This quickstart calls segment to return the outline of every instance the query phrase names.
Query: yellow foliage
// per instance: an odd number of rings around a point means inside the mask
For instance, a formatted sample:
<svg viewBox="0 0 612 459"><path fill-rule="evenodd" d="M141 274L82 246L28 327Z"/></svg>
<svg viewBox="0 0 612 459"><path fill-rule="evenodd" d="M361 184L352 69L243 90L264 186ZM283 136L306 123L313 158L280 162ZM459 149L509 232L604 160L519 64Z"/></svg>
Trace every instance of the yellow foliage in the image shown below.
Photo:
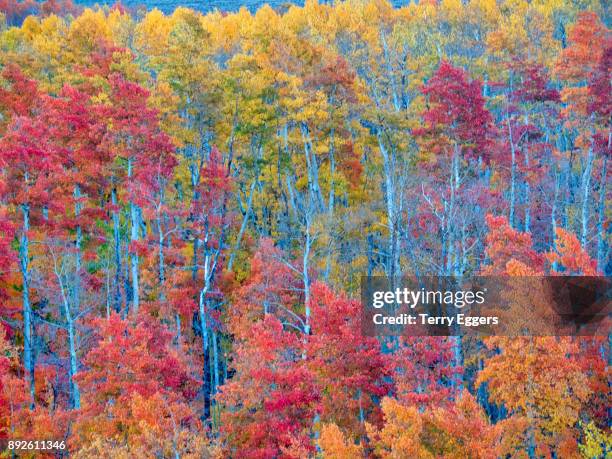
<svg viewBox="0 0 612 459"><path fill-rule="evenodd" d="M354 444L349 440L348 440L336 424L326 424L322 427L319 441L319 445L323 453L323 458L328 459L338 459L355 458L363 457L363 446Z"/></svg>
<svg viewBox="0 0 612 459"><path fill-rule="evenodd" d="M102 10L93 10L88 8L70 24L68 36L68 40L71 47L75 54L80 53L89 53L94 50L100 40L105 41L112 42L112 31Z"/></svg>
<svg viewBox="0 0 612 459"><path fill-rule="evenodd" d="M383 459L399 459L411 457L425 459L434 457L421 444L421 436L423 429L423 422L416 406L406 407L393 398L385 397L381 403L385 423L382 429L378 429L370 424L366 424L368 435L377 455Z"/></svg>
<svg viewBox="0 0 612 459"><path fill-rule="evenodd" d="M579 446L580 451L584 457L588 459L593 458L604 458L608 459L609 455L612 454L612 435L609 429L605 430L599 429L592 421L587 424L581 423L585 437Z"/></svg>

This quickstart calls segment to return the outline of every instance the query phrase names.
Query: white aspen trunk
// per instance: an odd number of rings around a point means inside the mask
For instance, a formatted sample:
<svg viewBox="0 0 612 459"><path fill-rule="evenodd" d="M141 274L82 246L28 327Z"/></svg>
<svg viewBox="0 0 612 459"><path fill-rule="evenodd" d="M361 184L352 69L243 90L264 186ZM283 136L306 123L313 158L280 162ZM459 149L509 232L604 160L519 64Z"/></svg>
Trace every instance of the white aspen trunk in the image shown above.
<svg viewBox="0 0 612 459"><path fill-rule="evenodd" d="M66 301L65 306L65 311L68 330L69 340L70 368L70 374L69 374L72 391L73 408L79 410L81 405L80 402L80 390L74 376L78 373L78 361L76 353L76 341L74 321L72 317L68 303Z"/></svg>
<svg viewBox="0 0 612 459"><path fill-rule="evenodd" d="M593 153L593 146L591 145L588 150L586 163L582 178L582 188L581 219L581 245L586 251L588 232L589 208L589 198L591 177L592 173Z"/></svg>
<svg viewBox="0 0 612 459"><path fill-rule="evenodd" d="M380 128L377 128L377 135L379 148L383 157L385 180L385 194L387 213L387 221L389 233L388 250L389 262L387 268L387 276L391 278L397 274L399 270L399 251L397 246L398 240L397 236L396 219L397 214L396 205L396 200L397 192L394 178L395 166L393 159L390 154L385 145Z"/></svg>
<svg viewBox="0 0 612 459"><path fill-rule="evenodd" d="M558 224L557 221L557 202L560 186L560 172L555 172L555 183L554 194L551 212L552 239L553 250L556 252L557 248L556 243L556 237ZM558 266L556 260L553 264L552 269L556 271Z"/></svg>
<svg viewBox="0 0 612 459"><path fill-rule="evenodd" d="M69 361L69 378L71 394L72 409L80 409L80 394L78 385L74 378L78 370L78 362L76 352L76 339L75 326L70 304L69 296L66 290L62 273L58 268L57 258L52 248L53 270L60 288L63 310L65 316L66 326L68 333Z"/></svg>
<svg viewBox="0 0 612 459"><path fill-rule="evenodd" d="M203 287L200 291L199 300L199 316L202 335L203 369L203 379L202 377L204 394L204 418L207 419L210 417L210 404L206 402L210 400L210 379L207 375L206 368L211 364L208 362L209 356L209 341L207 316L205 302L206 304L206 296L210 289L210 255L206 254L204 258L204 283Z"/></svg>
<svg viewBox="0 0 612 459"><path fill-rule="evenodd" d="M78 385L74 378L78 370L78 364L76 352L76 342L75 329L70 308L68 301L65 301L65 310L68 330L70 361L70 380L72 388L73 404L74 409L80 409L80 393ZM81 226L79 224L76 229L75 274L73 300L74 307L78 314L80 310L81 264L81 256L82 234ZM75 204L75 216L78 220L81 210L81 205L79 201L81 196L79 186L76 185L74 193L76 201Z"/></svg>
<svg viewBox="0 0 612 459"><path fill-rule="evenodd" d="M132 292L132 301L133 313L137 316L139 308L139 258L137 254L131 253L131 260ZM137 207L130 198L130 218L131 228L130 241L135 242L139 240L139 215ZM131 157L128 161L128 178L132 178L132 160Z"/></svg>
<svg viewBox="0 0 612 459"><path fill-rule="evenodd" d="M511 180L510 201L509 222L510 226L514 228L515 209L516 183L516 175L517 170L516 159L516 154L509 114L506 107L506 120L508 129L509 139L511 150Z"/></svg>
<svg viewBox="0 0 612 459"><path fill-rule="evenodd" d="M328 220L330 227L333 223L335 200L335 188L334 184L335 164L335 143L334 139L335 133L334 128L332 128L330 134L329 158L330 170L330 187L328 201ZM331 265L333 253L333 241L332 236L330 233L329 238L326 261L326 265L324 273L324 279L326 283L328 282L331 269Z"/></svg>
<svg viewBox="0 0 612 459"><path fill-rule="evenodd" d="M162 232L163 228L161 227L161 223L159 223L158 228L160 232L159 243L159 275L160 289L161 287L160 294L163 300L165 296L164 291L165 272L164 249L164 240Z"/></svg>
<svg viewBox="0 0 612 459"><path fill-rule="evenodd" d="M160 298L165 301L165 270L164 247L164 234L163 230L162 217L160 209L160 205L157 210L157 218L158 240L158 280L160 288Z"/></svg>
<svg viewBox="0 0 612 459"><path fill-rule="evenodd" d="M314 153L309 129L306 123L302 122L300 126L303 139L304 149L308 172L309 188L316 204L317 212L323 208L323 198L319 183L318 169L318 165L315 153Z"/></svg>
<svg viewBox="0 0 612 459"><path fill-rule="evenodd" d="M597 267L599 271L604 272L604 258L605 246L604 227L605 213L606 191L607 157L604 156L600 181L600 189L597 230Z"/></svg>
<svg viewBox="0 0 612 459"><path fill-rule="evenodd" d="M306 222L306 238L303 259L303 275L304 281L305 303L305 324L304 329L305 335L310 335L310 318L311 314L310 305L310 280L308 271L309 269L309 259L312 241L311 242L310 223L311 216L307 214L311 211L307 209Z"/></svg>
<svg viewBox="0 0 612 459"><path fill-rule="evenodd" d="M218 342L217 344L218 337L217 333L213 331L212 334L213 356L213 381L214 385L213 390L213 394L216 394L220 384L219 367Z"/></svg>
<svg viewBox="0 0 612 459"><path fill-rule="evenodd" d="M530 232L531 210L531 201L530 186L529 182L525 179L525 222L524 226L525 228L525 232ZM527 171L530 165L530 161L528 149L526 147L525 152L525 157L524 161Z"/></svg>
<svg viewBox="0 0 612 459"><path fill-rule="evenodd" d="M445 217L446 223L446 239L447 244L446 263L446 275L451 275L453 272L453 262L455 254L454 222L453 218L455 210L456 192L458 184L458 163L459 157L458 146L454 144L451 162L451 167L449 179L450 195L450 200L447 213Z"/></svg>
<svg viewBox="0 0 612 459"><path fill-rule="evenodd" d="M395 78L395 73L392 67L389 50L384 32L381 32L381 42L383 46L383 50L384 54L386 67L387 71L391 84L393 104L396 112L399 112L401 107L398 94L397 85Z"/></svg>
<svg viewBox="0 0 612 459"><path fill-rule="evenodd" d="M240 248L242 238L247 227L252 211L252 207L254 192L259 178L255 178L252 183L250 188L248 201L247 202L247 208L245 212L237 238L234 247L230 256L227 269L230 271L232 270L235 259L236 254Z"/></svg>
<svg viewBox="0 0 612 459"><path fill-rule="evenodd" d="M23 219L22 224L22 234L20 240L19 254L20 268L22 279L23 320L24 324L24 367L29 385L30 405L30 409L34 409L35 401L34 368L33 346L32 325L32 312L29 293L30 272L29 271L29 237L28 233L30 229L30 209L29 204L23 204L21 207Z"/></svg>
<svg viewBox="0 0 612 459"><path fill-rule="evenodd" d="M116 188L113 188L111 198L114 209L112 213L113 225L114 250L115 254L115 272L113 290L114 288L114 295L113 302L115 311L119 312L121 308L121 275L122 271L121 260L120 224L119 213L117 209L118 203Z"/></svg>

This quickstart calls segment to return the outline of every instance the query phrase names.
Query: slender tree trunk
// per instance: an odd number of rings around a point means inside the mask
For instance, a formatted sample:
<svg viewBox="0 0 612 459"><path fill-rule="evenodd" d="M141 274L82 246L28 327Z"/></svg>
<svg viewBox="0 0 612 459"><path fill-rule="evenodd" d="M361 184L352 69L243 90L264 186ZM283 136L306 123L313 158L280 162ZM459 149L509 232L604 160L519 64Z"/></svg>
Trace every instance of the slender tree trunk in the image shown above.
<svg viewBox="0 0 612 459"><path fill-rule="evenodd" d="M69 359L69 378L72 408L75 409L80 409L80 394L78 385L75 379L75 376L78 370L78 362L76 352L76 337L74 319L72 315L68 291L67 293L62 276L62 272L58 269L57 258L52 250L54 270L55 275L60 288L62 302L68 335Z"/></svg>
<svg viewBox="0 0 612 459"><path fill-rule="evenodd" d="M208 246L209 242L209 235L207 234L204 239L205 252L203 261L204 265L204 283L199 295L199 318L201 327L202 339L203 363L203 373L202 377L203 385L204 404L203 411L203 419L210 419L211 411L212 379L210 356L210 349L209 340L211 334L208 327L207 295L210 291L212 287L212 283L220 254L220 248L216 249L216 252L211 252ZM222 247L223 234L219 239L219 247Z"/></svg>
<svg viewBox="0 0 612 459"><path fill-rule="evenodd" d="M328 202L328 220L329 228L332 228L334 223L333 220L334 216L335 196L334 176L335 172L335 138L334 140L335 133L334 128L332 128L330 134L329 158L330 168L330 186ZM324 273L324 278L325 282L328 282L331 269L333 250L333 238L332 234L329 234L328 251L327 249L326 265Z"/></svg>
<svg viewBox="0 0 612 459"><path fill-rule="evenodd" d="M459 169L460 153L458 145L454 145L451 163L451 199L449 212L446 217L449 237L448 261L447 270L447 275L461 276L460 268L459 253L459 248L455 246L458 238L455 233L458 223L454 218L457 196L460 182ZM453 337L453 345L454 365L457 369L463 366L463 361L462 336L459 334ZM462 390L464 381L460 380L453 384L458 392Z"/></svg>
<svg viewBox="0 0 612 459"><path fill-rule="evenodd" d="M555 184L553 200L551 212L552 239L553 250L556 252L557 248L556 243L556 238L558 225L557 220L557 203L560 185L560 171L555 173ZM556 271L557 269L557 264L556 260L553 264L552 269Z"/></svg>
<svg viewBox="0 0 612 459"><path fill-rule="evenodd" d="M387 275L391 279L399 273L399 253L397 233L397 216L396 201L397 193L395 177L396 169L395 159L385 145L381 128L377 128L377 135L379 148L383 157L383 162L385 185L385 196L387 212L387 221L389 234L388 243L388 252Z"/></svg>
<svg viewBox="0 0 612 459"><path fill-rule="evenodd" d="M446 275L452 275L455 270L454 260L455 256L455 226L454 215L455 211L458 187L459 187L459 147L454 144L451 162L451 167L449 180L450 194L450 200L447 212L445 216L446 224L446 241L447 245L446 256Z"/></svg>
<svg viewBox="0 0 612 459"><path fill-rule="evenodd" d="M161 212L158 208L157 215L158 243L158 279L160 291L160 298L162 301L165 300L165 269L164 246L164 230Z"/></svg>
<svg viewBox="0 0 612 459"><path fill-rule="evenodd" d="M606 239L604 233L605 207L606 199L607 157L604 155L600 180L599 191L599 207L598 211L597 236L597 267L599 271L604 272L605 268L604 264L605 244Z"/></svg>
<svg viewBox="0 0 612 459"><path fill-rule="evenodd" d="M250 188L248 201L247 202L247 206L237 238L231 254L229 260L227 268L229 272L232 270L236 255L239 249L240 249L241 241L248 224L252 210L253 197L258 180L258 178L255 178L252 183Z"/></svg>
<svg viewBox="0 0 612 459"><path fill-rule="evenodd" d="M303 274L305 298L305 324L304 331L305 335L310 335L310 319L311 315L310 304L310 288L309 265L309 260L312 241L310 230L311 232L310 221L311 219L310 210L306 209L306 237L303 258Z"/></svg>
<svg viewBox="0 0 612 459"><path fill-rule="evenodd" d="M205 263L204 266L205 271L204 276L204 285L200 292L199 301L199 315L202 337L203 367L203 375L202 379L203 383L204 400L203 415L203 419L210 419L210 397L211 393L209 371L210 367L209 358L209 338L206 305L206 295L208 294L210 286L209 281L208 270L210 259L210 255L206 254L204 258Z"/></svg>
<svg viewBox="0 0 612 459"><path fill-rule="evenodd" d="M290 212L288 199L283 184L283 156L289 158L290 154L288 149L286 133L286 124L284 130L280 129L278 131L278 136L284 140L278 143L277 168L277 188L281 194L283 206L279 216L279 233L282 234L279 241L279 247L284 250L286 250L290 243L292 230L290 219Z"/></svg>
<svg viewBox="0 0 612 459"><path fill-rule="evenodd" d="M115 255L115 272L113 289L114 291L114 308L117 313L121 310L121 291L122 285L121 278L122 274L121 257L120 225L117 194L116 188L113 188L112 193L112 200L113 210L112 214L113 224L114 249Z"/></svg>
<svg viewBox="0 0 612 459"><path fill-rule="evenodd" d="M74 323L69 304L66 300L65 302L66 318L68 327L68 331L70 360L70 380L72 388L73 409L80 409L80 394L78 385L74 378L78 370L78 362L76 352L76 340ZM76 229L75 278L74 282L73 303L75 311L80 312L81 262L82 230L79 224ZM79 201L81 196L79 186L76 185L74 194L75 196L75 216L78 221L81 210L81 205Z"/></svg>
<svg viewBox="0 0 612 459"><path fill-rule="evenodd" d="M131 260L132 290L132 301L133 313L137 316L139 308L139 257L137 253L131 253ZM139 240L139 213L136 205L131 198L130 201L130 212L131 228L130 241L133 243ZM132 169L133 167L131 157L128 162L128 177L132 178Z"/></svg>
<svg viewBox="0 0 612 459"><path fill-rule="evenodd" d="M323 207L323 198L319 183L318 164L316 156L313 150L311 137L309 129L306 123L302 122L300 125L303 139L304 149L308 172L309 189L311 194L311 198L315 204L315 207L318 213Z"/></svg>
<svg viewBox="0 0 612 459"><path fill-rule="evenodd" d="M66 322L68 330L70 362L70 368L69 375L72 392L72 404L74 409L80 409L80 393L78 384L74 378L78 371L78 361L76 351L76 336L74 323L68 302L65 300L65 308Z"/></svg>
<svg viewBox="0 0 612 459"><path fill-rule="evenodd" d="M581 245L586 251L587 244L589 212L589 198L593 158L593 146L591 145L588 150L587 158L585 168L582 177L582 192L581 215Z"/></svg>
<svg viewBox="0 0 612 459"><path fill-rule="evenodd" d="M527 179L525 179L525 221L524 225L525 229L525 232L530 232L531 212L531 200L530 185ZM527 148L525 148L525 152L524 157L525 155L524 163L527 171L530 165L530 160L529 153Z"/></svg>
<svg viewBox="0 0 612 459"><path fill-rule="evenodd" d="M392 94L393 105L396 112L399 112L401 108L400 101L398 94L397 85L395 77L396 72L394 72L391 62L389 48L387 44L386 37L384 31L380 35L382 46L383 44L383 50L387 72L390 82Z"/></svg>
<svg viewBox="0 0 612 459"><path fill-rule="evenodd" d="M463 341L460 332L458 332L459 334L453 337L453 344L454 366L458 369L463 366L463 354L462 345ZM457 381L456 388L458 394L463 390L463 376L458 376L459 380ZM458 373L460 375L463 373Z"/></svg>
<svg viewBox="0 0 612 459"><path fill-rule="evenodd" d="M23 219L22 224L22 233L20 242L19 253L20 269L22 277L23 320L24 334L24 368L29 385L30 405L30 409L34 409L35 403L34 365L33 346L32 319L32 312L30 300L30 296L29 247L30 213L29 204L23 204L21 207Z"/></svg>
<svg viewBox="0 0 612 459"><path fill-rule="evenodd" d="M516 177L517 173L516 156L516 152L513 137L509 113L506 107L506 120L508 129L509 141L511 149L511 179L510 200L509 223L511 227L514 227L516 191Z"/></svg>
<svg viewBox="0 0 612 459"><path fill-rule="evenodd" d="M218 339L218 334L214 331L212 332L213 362L213 380L214 384L213 389L213 394L216 394L218 389L220 385L219 364Z"/></svg>

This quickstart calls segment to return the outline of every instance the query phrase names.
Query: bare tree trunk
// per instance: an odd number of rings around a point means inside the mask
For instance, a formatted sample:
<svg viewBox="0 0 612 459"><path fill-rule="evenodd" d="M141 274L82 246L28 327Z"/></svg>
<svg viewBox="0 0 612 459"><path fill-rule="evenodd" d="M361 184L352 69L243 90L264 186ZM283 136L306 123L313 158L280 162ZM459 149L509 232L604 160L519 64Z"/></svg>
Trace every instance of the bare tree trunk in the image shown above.
<svg viewBox="0 0 612 459"><path fill-rule="evenodd" d="M456 271L455 254L455 225L454 216L456 205L457 193L459 185L459 147L454 144L451 162L451 167L449 180L450 194L450 202L445 216L446 226L445 232L446 232L447 247L446 256L446 275L451 275Z"/></svg>
<svg viewBox="0 0 612 459"><path fill-rule="evenodd" d="M210 378L208 372L210 368L209 359L209 347L208 324L206 306L206 296L209 292L210 286L208 274L209 259L210 255L206 255L204 269L205 269L204 278L204 285L200 292L199 301L199 316L201 329L202 339L203 365L203 373L202 377L204 397L203 419L210 419L210 397L211 393L210 382Z"/></svg>
<svg viewBox="0 0 612 459"><path fill-rule="evenodd" d="M530 185L527 179L525 179L525 220L524 224L525 232L530 232L531 212L531 200ZM525 152L524 157L525 155L524 163L527 170L529 169L530 163L529 153L527 148L525 148Z"/></svg>
<svg viewBox="0 0 612 459"><path fill-rule="evenodd" d="M305 322L304 331L305 335L310 335L310 319L311 315L310 304L310 288L309 265L309 260L312 241L311 236L311 220L310 209L307 208L305 217L306 221L305 235L306 237L303 258L303 274L305 298Z"/></svg>
<svg viewBox="0 0 612 459"><path fill-rule="evenodd" d="M78 364L76 352L76 340L74 323L68 301L65 298L65 310L68 329L70 361L70 380L72 388L73 409L80 409L80 394L78 385L74 378L78 370ZM77 315L80 311L81 263L81 256L82 234L81 226L79 224L76 229L75 277L74 281L73 304ZM78 221L81 210L81 205L79 201L81 196L79 186L76 185L74 194L75 196L75 216Z"/></svg>
<svg viewBox="0 0 612 459"><path fill-rule="evenodd" d="M216 394L219 386L220 385L219 364L218 339L218 334L214 331L212 333L213 361L213 394Z"/></svg>
<svg viewBox="0 0 612 459"><path fill-rule="evenodd" d="M206 252L203 259L204 267L204 283L199 295L199 318L201 327L202 339L203 365L203 376L202 374L204 400L203 419L209 419L211 412L211 399L212 391L211 387L212 381L210 358L209 341L210 336L208 326L208 316L206 302L206 297L212 287L212 283L220 254L220 248L216 248L216 252ZM208 250L209 235L207 234L204 240L204 247Z"/></svg>
<svg viewBox="0 0 612 459"><path fill-rule="evenodd" d="M599 189L600 194L599 199L598 219L597 228L597 267L599 271L604 272L605 270L604 264L605 244L606 239L604 236L604 228L606 193L607 156L604 156L603 161Z"/></svg>
<svg viewBox="0 0 612 459"><path fill-rule="evenodd" d="M119 312L121 308L121 278L122 274L121 257L120 224L118 205L117 193L116 188L113 188L111 197L112 201L113 209L112 213L113 223L114 250L115 254L115 274L113 284L114 295L113 299L115 312Z"/></svg>
<svg viewBox="0 0 612 459"><path fill-rule="evenodd" d="M587 158L585 168L582 177L582 192L581 215L581 224L582 228L581 233L581 246L586 250L587 243L589 212L589 198L591 177L592 173L593 153L593 146L591 145L588 150Z"/></svg>
<svg viewBox="0 0 612 459"><path fill-rule="evenodd" d="M387 276L391 278L399 273L399 249L398 245L399 239L397 236L397 210L396 206L397 196L397 190L395 178L396 168L396 161L385 145L381 128L377 128L377 135L379 148L383 157L383 161L385 185L385 196L387 211L387 221L389 234L388 245L388 257Z"/></svg>
<svg viewBox="0 0 612 459"><path fill-rule="evenodd" d="M131 253L131 260L132 290L132 301L133 313L137 316L139 307L139 257L137 253ZM137 207L134 202L130 198L130 211L131 229L130 240L132 243L139 240L139 213ZM131 158L128 162L128 177L132 178L132 161Z"/></svg>
<svg viewBox="0 0 612 459"><path fill-rule="evenodd" d="M23 218L22 234L20 240L19 254L20 268L22 279L23 316L24 326L24 368L29 385L30 403L30 409L34 409L35 401L34 368L33 346L32 325L32 312L29 293L30 287L29 256L29 237L28 233L30 229L30 209L29 204L23 204L21 207Z"/></svg>
<svg viewBox="0 0 612 459"><path fill-rule="evenodd" d="M80 392L75 377L78 370L78 365L76 351L76 336L74 322L72 315L70 304L62 276L62 274L58 268L56 256L53 254L54 267L54 271L60 287L65 318L66 318L66 325L68 332L69 356L69 378L71 391L72 405L74 409L80 409Z"/></svg>
<svg viewBox="0 0 612 459"><path fill-rule="evenodd" d="M516 175L517 170L516 159L516 152L513 137L508 108L506 108L506 120L508 129L509 141L511 149L511 179L510 200L509 223L511 227L514 227L516 191Z"/></svg>
<svg viewBox="0 0 612 459"><path fill-rule="evenodd" d="M247 206L237 238L231 254L229 260L227 268L231 272L234 263L236 254L240 247L241 241L248 224L252 210L252 207L254 192L259 178L255 178L252 183L250 188L248 201Z"/></svg>
<svg viewBox="0 0 612 459"><path fill-rule="evenodd" d="M157 209L157 219L158 241L158 280L160 292L160 298L163 302L165 299L165 266L164 247L165 241L164 232L163 217L161 213L161 206L163 203L163 197L161 202Z"/></svg>
<svg viewBox="0 0 612 459"><path fill-rule="evenodd" d="M555 183L553 200L551 212L552 239L553 250L556 252L557 248L556 243L556 237L558 225L557 220L557 202L559 191L561 178L560 177L561 172L555 172ZM556 271L557 269L557 264L556 260L553 264L552 269Z"/></svg>
<svg viewBox="0 0 612 459"><path fill-rule="evenodd" d="M311 198L314 202L317 213L323 208L323 198L319 183L318 166L316 156L313 150L311 137L309 129L306 123L302 122L300 126L302 134L304 146L304 151L307 165L308 173L309 190L311 194Z"/></svg>
<svg viewBox="0 0 612 459"><path fill-rule="evenodd" d="M335 142L334 138L335 134L334 128L332 128L330 134L329 158L330 170L330 186L328 202L328 224L330 228L333 227L334 210L335 202L335 188L334 184L335 164ZM325 282L328 282L331 269L331 265L333 253L333 236L330 232L329 237L326 261L326 265L324 273L324 278Z"/></svg>
<svg viewBox="0 0 612 459"><path fill-rule="evenodd" d="M80 391L77 383L75 377L78 371L78 362L76 352L76 340L74 322L70 313L70 309L67 305L66 310L66 315L69 337L70 368L70 373L69 375L72 388L72 394L73 408L78 410L80 407Z"/></svg>
<svg viewBox="0 0 612 459"><path fill-rule="evenodd" d="M385 33L381 32L380 36L383 49L388 76L390 80L392 93L393 105L396 112L399 112L401 107L399 98L398 93L394 70L393 70L390 58L389 48L387 44Z"/></svg>

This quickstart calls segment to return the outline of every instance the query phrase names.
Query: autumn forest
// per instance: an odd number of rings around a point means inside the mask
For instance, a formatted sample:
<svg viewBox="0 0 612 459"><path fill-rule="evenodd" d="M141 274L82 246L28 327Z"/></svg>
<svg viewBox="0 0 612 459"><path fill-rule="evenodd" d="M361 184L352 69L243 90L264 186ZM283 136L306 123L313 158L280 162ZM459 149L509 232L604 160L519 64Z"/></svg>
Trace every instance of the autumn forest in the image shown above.
<svg viewBox="0 0 612 459"><path fill-rule="evenodd" d="M360 283L363 276L433 275L446 276L610 275L612 114L610 10L605 0L423 0L396 8L385 0L352 0L236 11L203 13L179 7L170 16L155 10L108 7L84 8L67 1L0 0L0 457L147 458L398 458L607 458L612 454L609 337L424 337L391 339L364 335L360 327ZM61 440L65 448L8 450L8 440Z"/></svg>

